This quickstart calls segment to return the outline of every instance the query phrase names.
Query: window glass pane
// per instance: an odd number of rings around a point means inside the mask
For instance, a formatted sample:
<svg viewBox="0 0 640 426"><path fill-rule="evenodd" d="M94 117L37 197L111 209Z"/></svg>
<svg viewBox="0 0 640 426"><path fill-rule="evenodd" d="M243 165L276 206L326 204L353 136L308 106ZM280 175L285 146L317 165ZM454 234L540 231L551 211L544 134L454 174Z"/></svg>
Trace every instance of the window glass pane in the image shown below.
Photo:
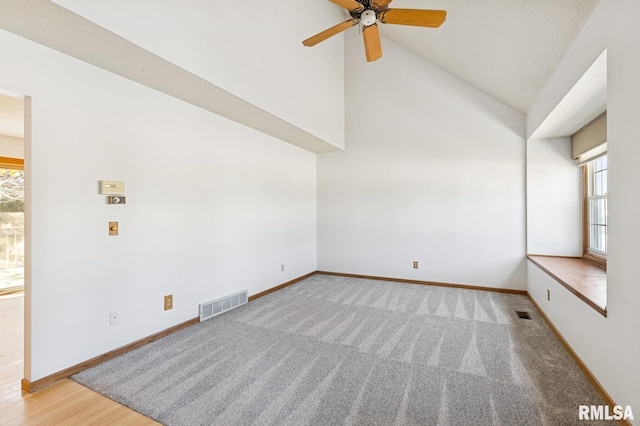
<svg viewBox="0 0 640 426"><path fill-rule="evenodd" d="M597 246L594 248L597 250L604 253L606 252L606 227L604 226L597 226Z"/></svg>
<svg viewBox="0 0 640 426"><path fill-rule="evenodd" d="M604 199L597 199L595 204L596 206L596 214L594 222L597 224L602 225L606 225Z"/></svg>
<svg viewBox="0 0 640 426"><path fill-rule="evenodd" d="M607 192L606 184L607 182L607 171L605 170L594 173L593 182L593 189L590 193L597 196L601 195L605 195Z"/></svg>
<svg viewBox="0 0 640 426"><path fill-rule="evenodd" d="M607 248L607 187L608 182L607 159L606 155L587 164L588 184L587 216L588 224L587 228L589 233L587 240L588 242L588 249L602 254L606 254Z"/></svg>
<svg viewBox="0 0 640 426"><path fill-rule="evenodd" d="M14 291L22 288L24 280L24 174L23 170L17 170L0 168L0 294L4 291Z"/></svg>
<svg viewBox="0 0 640 426"><path fill-rule="evenodd" d="M587 163L587 171L588 179L587 177L588 186L587 191L590 197L592 196L594 192L593 187L593 183L595 174L594 172L595 166L595 162L591 161L593 162Z"/></svg>

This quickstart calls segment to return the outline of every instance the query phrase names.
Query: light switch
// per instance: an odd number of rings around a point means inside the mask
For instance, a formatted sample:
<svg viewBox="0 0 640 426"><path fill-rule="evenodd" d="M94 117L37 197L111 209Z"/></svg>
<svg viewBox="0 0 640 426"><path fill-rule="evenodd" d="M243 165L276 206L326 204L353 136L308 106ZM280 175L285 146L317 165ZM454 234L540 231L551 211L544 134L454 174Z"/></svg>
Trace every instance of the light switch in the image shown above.
<svg viewBox="0 0 640 426"><path fill-rule="evenodd" d="M112 236L117 236L118 234L118 222L109 222L109 235Z"/></svg>

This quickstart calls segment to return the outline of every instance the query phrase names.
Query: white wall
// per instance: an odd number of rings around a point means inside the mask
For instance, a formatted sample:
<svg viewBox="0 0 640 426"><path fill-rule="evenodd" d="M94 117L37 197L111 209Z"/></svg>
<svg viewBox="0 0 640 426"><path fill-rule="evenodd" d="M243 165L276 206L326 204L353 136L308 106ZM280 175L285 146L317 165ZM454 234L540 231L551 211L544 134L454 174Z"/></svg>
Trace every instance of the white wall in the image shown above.
<svg viewBox="0 0 640 426"><path fill-rule="evenodd" d="M604 318L578 300L571 301L560 298L547 302L543 294L552 282L529 264L528 290L570 344L618 404L631 405L637 418L640 408L640 369L637 364L640 357L640 311L637 304L640 299L640 263L637 258L640 251L640 228L638 224L638 212L640 208L640 193L637 185L640 180L640 122L637 115L637 101L640 97L640 50L637 45L640 38L640 2L629 0L601 0L587 23L528 115L528 131L533 132L537 126L585 71L604 48L608 48L608 138L609 186L608 205L609 221L608 236L607 301L608 318Z"/></svg>
<svg viewBox="0 0 640 426"><path fill-rule="evenodd" d="M17 158L21 159L24 158L24 144L23 139L4 135L0 135L0 156L12 158Z"/></svg>
<svg viewBox="0 0 640 426"><path fill-rule="evenodd" d="M0 88L32 97L32 141L26 136L26 169L29 186L28 205L30 264L27 281L30 298L31 323L27 325L26 379L35 380L197 316L198 303L244 289L253 294L316 270L316 164L315 155L175 99L0 30L0 55L5 59L0 71ZM98 180L117 180L126 182L127 205L109 206L98 192ZM108 221L120 221L120 237L107 236ZM166 312L161 307L164 294L174 294L174 309ZM119 311L120 325L109 327L109 311Z"/></svg>
<svg viewBox="0 0 640 426"><path fill-rule="evenodd" d="M280 0L276 5L267 1L242 2L230 1L220 2L157 0L90 2L74 0L55 0L61 5L253 104L341 148L344 144L344 73L343 36L339 35L312 48L303 47L303 40L346 19L337 6L325 1Z"/></svg>
<svg viewBox="0 0 640 426"><path fill-rule="evenodd" d="M421 59L387 39L382 40L384 57L375 63L365 63L361 36L354 32L346 35L346 85L347 145L345 151L318 155L318 266L320 270L516 289L525 289L524 136L524 116ZM412 269L412 261L419 261L419 269Z"/></svg>
<svg viewBox="0 0 640 426"><path fill-rule="evenodd" d="M581 185L581 170L571 158L571 142L570 137L547 139L536 139L527 141L527 213L528 253L564 256L581 256L582 246L581 224L582 210Z"/></svg>

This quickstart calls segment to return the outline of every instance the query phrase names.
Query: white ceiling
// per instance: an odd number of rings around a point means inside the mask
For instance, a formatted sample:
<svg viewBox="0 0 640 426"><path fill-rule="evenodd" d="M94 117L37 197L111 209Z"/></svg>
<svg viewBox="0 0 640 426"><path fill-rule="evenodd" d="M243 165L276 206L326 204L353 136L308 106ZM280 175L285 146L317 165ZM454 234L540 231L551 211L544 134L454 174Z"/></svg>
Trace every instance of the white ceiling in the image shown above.
<svg viewBox="0 0 640 426"><path fill-rule="evenodd" d="M569 91L553 110L529 137L534 139L560 137L572 135L601 114L607 109L607 50L605 50Z"/></svg>
<svg viewBox="0 0 640 426"><path fill-rule="evenodd" d="M393 0L389 8L442 9L447 10L447 19L441 27L436 29L383 24L379 25L381 34L473 86L521 112L526 114L576 37L598 0ZM384 39L381 46L384 52Z"/></svg>
<svg viewBox="0 0 640 426"><path fill-rule="evenodd" d="M521 112L526 114L565 54L598 1L593 0L394 0L390 8L444 9L448 12L446 22L437 29L381 24L380 29L384 36L491 96ZM71 13L62 16L64 9L51 7L54 3L44 0L14 1L5 2L14 15L6 14L7 19L2 27L18 34L116 72L117 66L106 64L110 56L88 45L76 46L104 30L94 25L92 29L88 22L78 22L80 17ZM11 115L2 110L0 134L22 136L22 123L10 120ZM39 31L46 14L46 20L55 14L57 19L45 24L58 28L70 28L63 41L55 41L51 31ZM39 16L39 25L34 25L34 21L23 18L30 13ZM123 41L112 37L114 51L122 48ZM142 63L148 53L139 49L135 54ZM13 101L0 99L0 106ZM112 41L105 38L105 46ZM327 1L327 7L336 7ZM141 80L126 74L135 81Z"/></svg>
<svg viewBox="0 0 640 426"><path fill-rule="evenodd" d="M22 98L9 96L0 93L0 135L8 136L18 138L23 138L24 134L24 102Z"/></svg>
<svg viewBox="0 0 640 426"><path fill-rule="evenodd" d="M116 34L49 0L0 0L0 28L144 85L275 137L316 153L334 151L339 149L332 144L237 96Z"/></svg>

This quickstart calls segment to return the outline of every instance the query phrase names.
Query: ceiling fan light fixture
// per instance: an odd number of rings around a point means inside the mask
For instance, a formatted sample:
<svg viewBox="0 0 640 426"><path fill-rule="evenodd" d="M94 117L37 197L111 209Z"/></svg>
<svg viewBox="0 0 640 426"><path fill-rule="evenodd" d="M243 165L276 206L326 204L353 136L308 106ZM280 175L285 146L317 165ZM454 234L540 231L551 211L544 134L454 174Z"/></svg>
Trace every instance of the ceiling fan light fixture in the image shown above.
<svg viewBox="0 0 640 426"><path fill-rule="evenodd" d="M377 17L376 12L373 10L369 9L364 11L363 11L360 16L360 21L363 26L368 26L372 25L376 23Z"/></svg>
<svg viewBox="0 0 640 426"><path fill-rule="evenodd" d="M350 28L360 23L365 46L366 61L371 62L383 57L378 23L437 28L446 20L446 10L405 9L389 9L388 6L392 0L328 0L331 2L347 10L351 16L351 19L338 24L319 33L303 41L303 46L313 46Z"/></svg>

